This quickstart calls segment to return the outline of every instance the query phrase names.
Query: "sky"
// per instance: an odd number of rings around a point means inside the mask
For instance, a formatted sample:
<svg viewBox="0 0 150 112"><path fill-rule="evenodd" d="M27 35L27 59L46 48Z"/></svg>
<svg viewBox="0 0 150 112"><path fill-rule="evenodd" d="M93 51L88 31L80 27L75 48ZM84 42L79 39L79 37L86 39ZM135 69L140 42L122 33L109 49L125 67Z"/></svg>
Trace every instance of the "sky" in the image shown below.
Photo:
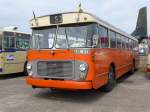
<svg viewBox="0 0 150 112"><path fill-rule="evenodd" d="M139 9L144 6L147 6L148 10L148 31L150 35L150 0L0 0L0 27L17 26L19 31L27 32L31 33L30 25L30 21L33 17L33 15L32 11L34 11L36 15L36 16L40 16L49 14L53 14L57 13L64 12L76 11L78 4L81 3L82 5L82 9L87 12L89 12L95 15L122 30L128 33L132 33L135 28Z"/></svg>

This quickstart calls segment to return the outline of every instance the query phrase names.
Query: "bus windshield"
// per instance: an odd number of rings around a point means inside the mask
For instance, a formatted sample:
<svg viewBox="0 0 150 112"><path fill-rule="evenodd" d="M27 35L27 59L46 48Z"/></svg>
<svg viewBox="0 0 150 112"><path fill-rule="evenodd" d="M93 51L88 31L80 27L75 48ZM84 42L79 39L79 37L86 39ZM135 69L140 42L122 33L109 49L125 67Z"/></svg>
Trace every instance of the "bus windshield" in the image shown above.
<svg viewBox="0 0 150 112"><path fill-rule="evenodd" d="M96 32L96 24L94 23L89 23L87 24L81 24L67 25L59 26L56 28L39 29L33 29L33 36L32 43L33 43L32 47L35 48L45 49L49 49L54 47L59 49L60 48L85 48L92 47L92 43L93 43L92 39Z"/></svg>

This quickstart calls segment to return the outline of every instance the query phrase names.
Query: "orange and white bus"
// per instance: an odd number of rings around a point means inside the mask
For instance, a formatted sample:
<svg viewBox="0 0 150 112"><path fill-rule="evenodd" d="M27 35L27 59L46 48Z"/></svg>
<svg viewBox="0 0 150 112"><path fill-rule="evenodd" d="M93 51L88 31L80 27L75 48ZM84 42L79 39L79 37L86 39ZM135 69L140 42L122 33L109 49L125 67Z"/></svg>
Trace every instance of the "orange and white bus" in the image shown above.
<svg viewBox="0 0 150 112"><path fill-rule="evenodd" d="M124 32L102 20L92 14L80 11L81 12L74 12L62 13L51 15L42 16L31 20L32 36L32 48L28 51L27 56L28 63L27 66L28 76L25 81L34 88L49 88L73 90L82 90L97 89L102 87L106 91L111 91L115 85L117 79L126 73L130 71L134 72L135 68L137 68L139 62L138 51L138 40L130 35Z"/></svg>

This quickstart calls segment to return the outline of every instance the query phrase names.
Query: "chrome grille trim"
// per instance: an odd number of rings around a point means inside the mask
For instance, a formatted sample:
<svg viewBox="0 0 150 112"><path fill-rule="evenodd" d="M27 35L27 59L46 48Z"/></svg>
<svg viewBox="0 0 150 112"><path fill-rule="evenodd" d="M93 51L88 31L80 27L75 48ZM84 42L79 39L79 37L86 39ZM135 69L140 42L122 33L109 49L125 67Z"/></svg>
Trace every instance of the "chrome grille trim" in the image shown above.
<svg viewBox="0 0 150 112"><path fill-rule="evenodd" d="M37 61L37 73L39 77L54 79L73 79L74 69L74 61Z"/></svg>

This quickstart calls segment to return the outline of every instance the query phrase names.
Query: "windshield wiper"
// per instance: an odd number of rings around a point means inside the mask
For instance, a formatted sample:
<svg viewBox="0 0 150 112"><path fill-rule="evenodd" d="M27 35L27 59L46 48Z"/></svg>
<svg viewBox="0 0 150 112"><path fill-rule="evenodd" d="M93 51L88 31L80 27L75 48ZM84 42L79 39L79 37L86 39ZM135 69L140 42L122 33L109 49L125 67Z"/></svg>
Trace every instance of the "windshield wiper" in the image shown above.
<svg viewBox="0 0 150 112"><path fill-rule="evenodd" d="M57 39L59 29L59 25L57 25L56 34L54 44L54 45L56 49ZM65 30L65 34L67 45L68 50L69 49L69 45L68 38L66 30L66 27Z"/></svg>
<svg viewBox="0 0 150 112"><path fill-rule="evenodd" d="M66 31L66 27L65 29L65 32L67 45L68 50L70 48L68 40L68 36Z"/></svg>

